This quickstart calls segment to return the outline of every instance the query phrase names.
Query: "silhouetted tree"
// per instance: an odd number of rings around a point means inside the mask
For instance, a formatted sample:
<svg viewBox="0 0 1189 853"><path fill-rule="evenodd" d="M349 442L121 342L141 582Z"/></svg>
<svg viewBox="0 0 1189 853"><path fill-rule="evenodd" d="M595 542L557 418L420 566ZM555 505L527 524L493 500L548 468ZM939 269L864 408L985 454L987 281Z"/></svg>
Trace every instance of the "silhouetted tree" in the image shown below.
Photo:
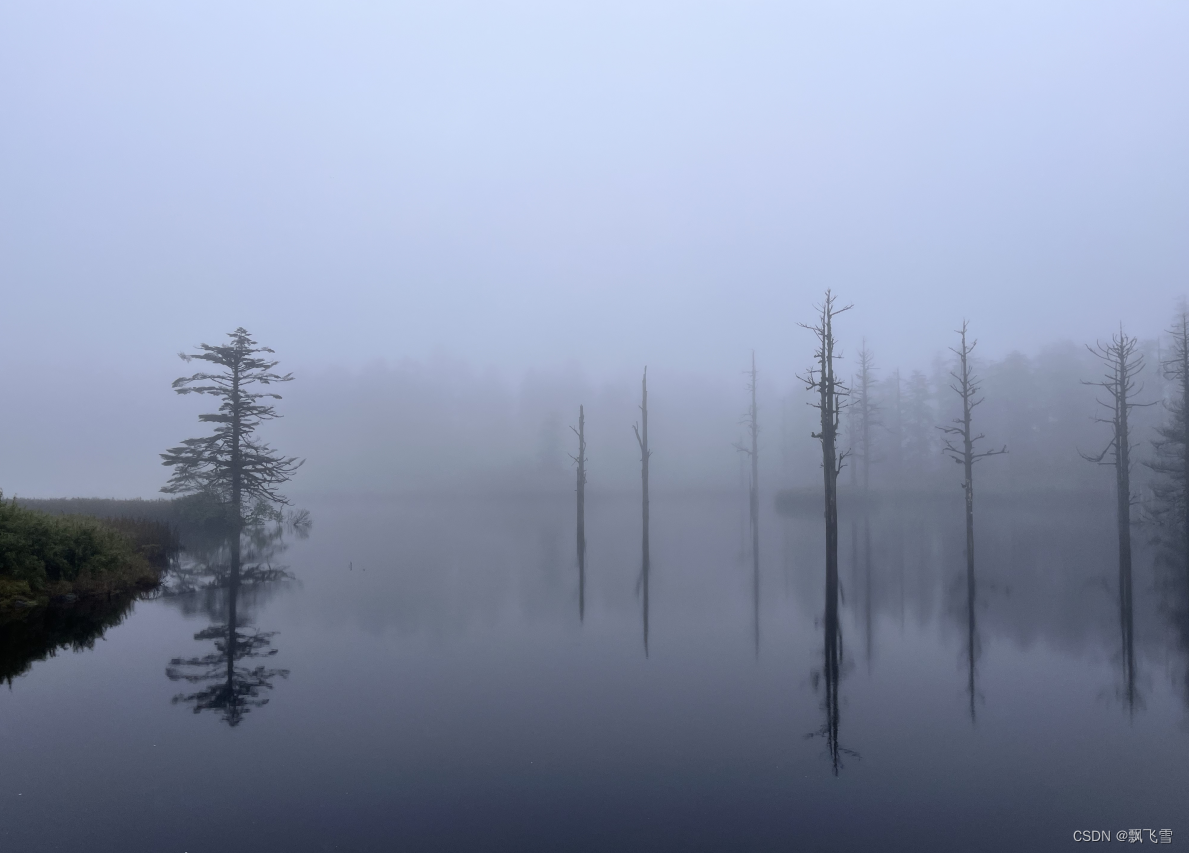
<svg viewBox="0 0 1189 853"><path fill-rule="evenodd" d="M241 563L241 536L245 527L281 517L279 507L290 503L277 489L291 478L302 463L294 457L283 457L255 435L261 423L280 417L270 401L281 399L279 394L265 388L293 380L291 374L280 375L273 371L278 362L262 354L273 354L273 349L258 346L242 326L229 334L230 341L223 346L199 345L199 353L179 355L185 361L202 360L220 369L174 380L173 387L177 393L210 395L222 400L218 412L199 415L200 422L216 424L211 435L186 440L162 454L163 464L173 469L169 482L161 490L167 493L203 494L223 504L230 554L230 582L233 589L239 588ZM239 646L235 637L236 625L233 617L228 624L227 650L233 656Z"/></svg>
<svg viewBox="0 0 1189 853"><path fill-rule="evenodd" d="M958 356L958 370L950 373L956 383L950 386L960 397L962 404L962 416L954 420L954 425L938 427L945 436L943 451L963 467L964 480L966 535L966 603L969 622L968 648L970 672L969 683L972 724L974 720L974 668L976 635L974 625L974 611L977 594L974 552L974 504L973 465L985 457L1007 453L1007 448L979 452L975 450L976 443L986 437L982 434L972 435L972 412L984 400L979 396L980 382L973 372L970 357L978 341L967 341L968 322L964 321L960 330L960 348L950 350ZM954 444L960 438L961 446Z"/></svg>
<svg viewBox="0 0 1189 853"><path fill-rule="evenodd" d="M648 440L647 373L645 366L642 382L642 402L640 408L642 415L641 423L632 425L640 448L642 468L642 568L638 587L643 589L643 625L644 645L646 656L648 652L649 584L650 559L649 536L649 460L651 455Z"/></svg>
<svg viewBox="0 0 1189 853"><path fill-rule="evenodd" d="M821 442L824 491L824 510L826 533L826 585L827 607L838 598L838 527L837 482L847 451L839 451L837 445L840 419L844 399L850 390L837 378L835 362L838 358L833 323L838 315L850 309L851 304L838 309L831 291L827 290L823 301L818 307L820 320L814 325L798 324L813 332L816 338L815 365L800 377L808 390L817 392L818 400L810 404L820 411L820 431L811 434Z"/></svg>
<svg viewBox="0 0 1189 853"><path fill-rule="evenodd" d="M279 394L258 389L293 380L292 374L279 375L273 371L278 362L261 355L274 353L272 349L258 346L246 330L240 328L229 334L230 341L223 346L199 345L199 353L179 355L184 361L203 360L220 369L213 372L202 372L175 380L173 387L178 394L207 394L222 400L218 413L199 415L200 422L216 424L212 435L190 439L162 454L163 464L173 469L169 482L161 491L174 494L205 493L217 496L228 506L230 519L236 530L258 515L288 502L277 489L290 479L302 462L293 457L283 457L255 435L262 422L279 417L270 401L281 399Z"/></svg>
<svg viewBox="0 0 1189 853"><path fill-rule="evenodd" d="M1105 364L1106 371L1103 379L1085 384L1101 388L1106 392L1106 399L1099 398L1098 403L1107 410L1110 416L1094 420L1111 425L1111 439L1101 452L1094 454L1081 453L1082 457L1097 464L1115 467L1116 481L1119 574L1118 585L1124 676L1128 691L1129 707L1134 708L1134 654L1132 638L1132 592L1131 495L1130 480L1132 444L1129 417L1133 409L1143 405L1135 402L1136 378L1143 370L1144 360L1138 349L1138 340L1128 336L1121 329L1108 344L1098 343L1088 350Z"/></svg>
<svg viewBox="0 0 1189 853"><path fill-rule="evenodd" d="M1007 448L979 452L975 450L975 444L986 437L982 434L974 435L972 431L972 414L974 409L984 401L979 395L980 381L973 372L970 357L978 341L967 341L968 322L963 321L960 333L960 348L950 350L958 356L957 371L950 374L956 384L949 385L960 397L962 405L962 416L955 419L952 426L938 426L945 436L943 451L957 463L963 466L964 475L963 486L965 497L968 578L970 584L969 595L974 599L974 578L973 465L986 457L1007 453ZM954 444L960 439L961 446Z"/></svg>
<svg viewBox="0 0 1189 853"><path fill-rule="evenodd" d="M576 543L579 574L579 595L580 621L584 620L585 557L586 546L584 516L586 475L586 444L584 430L584 408L581 404L578 429L571 428L578 437L578 454L572 457L577 465L576 508L577 512L576 527Z"/></svg>

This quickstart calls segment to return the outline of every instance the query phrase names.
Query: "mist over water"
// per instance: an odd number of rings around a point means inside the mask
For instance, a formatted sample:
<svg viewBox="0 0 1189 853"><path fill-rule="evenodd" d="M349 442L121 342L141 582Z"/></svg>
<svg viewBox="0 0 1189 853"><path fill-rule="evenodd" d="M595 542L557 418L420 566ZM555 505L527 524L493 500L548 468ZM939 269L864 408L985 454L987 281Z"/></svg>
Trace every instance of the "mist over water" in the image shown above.
<svg viewBox="0 0 1189 853"><path fill-rule="evenodd" d="M25 508L165 531L160 587L91 596L22 586L10 528L0 537L0 848L27 850L1053 850L1079 830L1164 829L1185 842L1189 695L1189 272L1189 54L1182 48L1189 10L1176 4L1013 3L948 9L929 4L459 3L425 5L42 3L0 9L0 490ZM266 412L240 417L174 380L230 363L200 359L232 339L254 348ZM824 357L823 294L835 297L834 362ZM183 449L223 428L187 465Z"/></svg>

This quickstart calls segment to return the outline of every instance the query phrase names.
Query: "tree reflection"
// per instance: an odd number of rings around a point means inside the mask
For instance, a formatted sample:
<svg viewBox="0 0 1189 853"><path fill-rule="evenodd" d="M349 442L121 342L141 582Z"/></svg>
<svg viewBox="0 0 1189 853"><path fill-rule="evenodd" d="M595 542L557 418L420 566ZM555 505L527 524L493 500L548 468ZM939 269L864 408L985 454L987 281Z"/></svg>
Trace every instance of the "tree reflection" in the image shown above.
<svg viewBox="0 0 1189 853"><path fill-rule="evenodd" d="M967 691L969 702L969 712L972 725L976 725L976 697L978 696L976 682L976 663L981 651L981 645L977 629L976 612L976 579L973 559L968 559L967 563L965 612L966 616L966 643L965 652L967 667Z"/></svg>
<svg viewBox="0 0 1189 853"><path fill-rule="evenodd" d="M842 747L839 742L840 712L839 689L843 666L843 642L838 610L839 590L837 568L827 564L825 617L823 624L823 667L812 673L811 680L815 693L824 685L823 709L825 713L825 722L821 728L806 737L825 737L833 774L838 775L843 766L842 760L844 756L859 757L855 751Z"/></svg>
<svg viewBox="0 0 1189 853"><path fill-rule="evenodd" d="M68 606L49 606L0 620L0 680L12 688L13 680L25 674L35 662L54 657L59 650L68 649L76 652L93 648L95 641L103 638L108 629L120 624L131 612L135 603L144 594L127 593L104 598L85 599Z"/></svg>
<svg viewBox="0 0 1189 853"><path fill-rule="evenodd" d="M215 710L229 726L237 726L251 709L267 704L276 679L289 676L289 670L270 667L260 662L277 654L271 643L277 632L262 632L250 624L250 609L260 601L259 591L267 588L276 589L276 581L292 577L283 566L274 565L274 559L288 547L283 539L287 528L302 538L308 534L308 514L291 518L288 525L250 527L241 537L231 536L219 542L198 542L169 583L169 592L186 609L195 605L212 619L212 624L194 635L195 641L214 641L214 650L204 655L172 658L165 672L169 679L198 687L194 692L176 694L173 703L191 705L195 714Z"/></svg>
<svg viewBox="0 0 1189 853"><path fill-rule="evenodd" d="M1131 593L1130 566L1126 578L1126 595L1120 595L1121 658L1123 682L1122 695L1130 715L1134 716L1138 700L1136 681L1136 658L1134 646L1134 617Z"/></svg>

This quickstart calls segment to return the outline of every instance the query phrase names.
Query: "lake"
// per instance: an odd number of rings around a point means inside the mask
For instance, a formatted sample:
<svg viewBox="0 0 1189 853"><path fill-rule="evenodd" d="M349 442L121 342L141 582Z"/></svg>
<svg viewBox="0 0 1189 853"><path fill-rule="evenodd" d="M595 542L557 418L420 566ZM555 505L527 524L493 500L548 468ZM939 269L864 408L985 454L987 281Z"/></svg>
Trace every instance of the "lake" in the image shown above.
<svg viewBox="0 0 1189 853"><path fill-rule="evenodd" d="M825 615L821 513L763 501L758 589L746 536L746 500L734 493L653 496L647 654L640 591L640 503L633 496L588 495L586 589L580 619L572 496L313 500L311 534L267 543L260 563L287 575L236 590L239 659L225 675L229 589L201 590L137 601L104 621L52 627L54 642L93 644L37 660L36 639L6 633L10 685L0 696L0 848L17 851L746 850L1050 850L1072 846L1074 830L1172 829L1172 845L1189 843L1189 723L1185 610L1169 604L1151 537L1138 528L1132 611L1120 606L1113 508L1110 496L983 501L977 509L977 585L972 608L967 593L961 491L948 500L885 499L863 513L843 511L840 533L842 599L836 626Z"/></svg>

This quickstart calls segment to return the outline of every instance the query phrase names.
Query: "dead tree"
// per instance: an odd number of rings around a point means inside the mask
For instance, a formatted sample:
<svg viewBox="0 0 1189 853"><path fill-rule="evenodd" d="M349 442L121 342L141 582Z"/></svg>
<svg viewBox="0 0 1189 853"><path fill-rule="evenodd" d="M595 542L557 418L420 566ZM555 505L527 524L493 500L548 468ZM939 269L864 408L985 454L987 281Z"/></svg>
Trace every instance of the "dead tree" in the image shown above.
<svg viewBox="0 0 1189 853"><path fill-rule="evenodd" d="M586 444L584 434L584 407L580 405L579 424L577 429L571 428L578 437L578 455L570 457L575 460L577 468L577 482L576 491L577 497L576 540L577 556L579 572L579 599L580 621L584 620L585 555L586 544L585 535L584 514L586 475L585 465L586 461Z"/></svg>
<svg viewBox="0 0 1189 853"><path fill-rule="evenodd" d="M974 554L973 465L986 457L1008 453L1006 446L998 450L976 451L975 444L985 438L984 434L972 435L972 411L984 401L979 395L981 382L973 372L970 360L978 341L967 341L968 322L964 320L960 331L960 348L950 350L958 356L958 370L950 374L954 381L950 386L960 397L962 404L962 414L960 418L955 418L952 425L938 427L945 436L943 452L963 467L964 475L963 486L965 497L967 579L967 602L968 612L973 612L976 595ZM960 440L961 447L955 443Z"/></svg>
<svg viewBox="0 0 1189 853"><path fill-rule="evenodd" d="M642 383L641 423L632 425L641 451L642 474L642 566L638 588L642 588L643 598L643 633L645 653L648 654L649 585L650 555L649 542L649 460L651 453L648 442L647 375L647 369L645 366Z"/></svg>
<svg viewBox="0 0 1189 853"><path fill-rule="evenodd" d="M756 393L756 376L755 356L753 350L751 368L747 373L749 380L746 388L750 393L750 405L744 422L750 437L750 449L741 443L735 445L735 449L746 454L750 457L749 514L753 571L753 617L755 646L757 657L759 652L759 503L758 480L758 425Z"/></svg>
<svg viewBox="0 0 1189 853"><path fill-rule="evenodd" d="M854 381L854 398L851 406L855 419L857 445L856 450L861 462L861 485L865 502L869 492L870 474L870 466L873 459L873 429L883 424L880 418L880 407L873 397L876 384L874 358L864 339L859 355L859 370Z"/></svg>
<svg viewBox="0 0 1189 853"><path fill-rule="evenodd" d="M1123 642L1124 666L1127 670L1130 641L1127 635L1128 616L1132 611L1131 491L1130 486L1131 452L1134 448L1130 440L1129 415L1134 408L1146 405L1134 402L1135 394L1143 388L1136 388L1136 378L1144 369L1144 361L1136 338L1127 336L1121 329L1108 344L1097 343L1088 350L1105 363L1106 371L1102 380L1082 383L1102 388L1106 393L1106 399L1099 398L1097 402L1108 411L1109 416L1096 418L1096 422L1111 424L1111 439L1099 454L1079 453L1085 460L1115 468L1119 561L1119 604L1124 635Z"/></svg>
<svg viewBox="0 0 1189 853"><path fill-rule="evenodd" d="M837 480L848 452L837 448L841 410L849 389L838 379L835 368L837 358L833 322L838 315L850 309L851 304L838 309L832 291L827 290L823 302L818 306L819 318L815 325L799 324L813 332L817 340L814 365L800 377L808 390L817 392L818 400L810 404L820 411L820 431L810 434L821 442L824 491L824 511L826 534L826 600L827 616L838 607L838 527ZM833 639L827 639L827 656L832 648Z"/></svg>

